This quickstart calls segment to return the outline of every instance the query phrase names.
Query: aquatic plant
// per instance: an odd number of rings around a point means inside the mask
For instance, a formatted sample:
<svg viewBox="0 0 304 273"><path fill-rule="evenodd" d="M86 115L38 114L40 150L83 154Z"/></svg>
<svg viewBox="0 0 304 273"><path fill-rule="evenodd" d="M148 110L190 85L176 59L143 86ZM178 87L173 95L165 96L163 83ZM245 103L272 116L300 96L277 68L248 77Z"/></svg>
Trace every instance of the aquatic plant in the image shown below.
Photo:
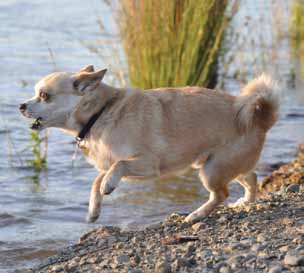
<svg viewBox="0 0 304 273"><path fill-rule="evenodd" d="M225 0L221 1L215 0L204 1L184 0L177 0L173 1L161 0L149 1L121 0L119 8L119 27L124 47L127 56L129 79L134 86L147 89L151 88L169 86L200 85L213 87L216 81L218 60L225 31L238 6L238 0ZM228 10L228 6L233 7Z"/></svg>
<svg viewBox="0 0 304 273"><path fill-rule="evenodd" d="M33 159L27 160L28 163L30 167L34 168L34 169L37 173L46 168L47 149L48 145L48 137L47 133L42 137L40 137L38 132L36 131L31 131L30 135L31 137L31 145L30 145L32 153L34 157Z"/></svg>

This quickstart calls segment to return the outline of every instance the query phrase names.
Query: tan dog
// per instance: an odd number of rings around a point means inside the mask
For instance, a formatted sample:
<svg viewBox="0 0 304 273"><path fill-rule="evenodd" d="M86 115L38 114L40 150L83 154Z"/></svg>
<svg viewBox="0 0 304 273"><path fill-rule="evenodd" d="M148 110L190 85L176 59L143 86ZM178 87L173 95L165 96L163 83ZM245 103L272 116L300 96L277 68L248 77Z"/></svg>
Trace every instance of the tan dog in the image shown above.
<svg viewBox="0 0 304 273"><path fill-rule="evenodd" d="M92 185L88 221L95 221L99 216L102 197L115 189L122 178L141 179L157 177L190 167L199 169L199 176L204 186L210 193L209 200L185 219L189 222L194 222L208 215L228 197L228 183L236 178L245 189L245 196L237 201L235 205L255 201L257 182L253 169L259 158L264 142L266 133L273 125L277 119L279 105L278 96L274 89L275 85L269 76L263 75L248 84L238 97L217 91L198 87L170 88L142 91L134 89L120 89L109 86L101 82L106 70L94 72L93 66L89 65L77 73L54 73L40 80L35 88L35 96L20 106L21 112L27 117L37 119L31 128L38 130L50 127L57 127L77 136L93 115L99 112L98 118L80 144L88 151L88 158L100 172Z"/></svg>

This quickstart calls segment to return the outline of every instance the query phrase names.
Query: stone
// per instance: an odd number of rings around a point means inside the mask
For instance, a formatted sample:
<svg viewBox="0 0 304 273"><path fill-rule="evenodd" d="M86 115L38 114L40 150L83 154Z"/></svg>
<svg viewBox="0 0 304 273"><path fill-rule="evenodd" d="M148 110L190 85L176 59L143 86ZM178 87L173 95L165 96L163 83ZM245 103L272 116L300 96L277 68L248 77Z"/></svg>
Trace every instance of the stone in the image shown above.
<svg viewBox="0 0 304 273"><path fill-rule="evenodd" d="M233 270L242 265L241 264L241 263L244 258L244 256L240 254L241 255L236 255L229 258L227 261L228 264Z"/></svg>
<svg viewBox="0 0 304 273"><path fill-rule="evenodd" d="M199 222L197 223L193 225L192 224L192 229L196 232L198 232L206 227L205 226L203 223Z"/></svg>
<svg viewBox="0 0 304 273"><path fill-rule="evenodd" d="M259 252L257 254L258 257L263 258L267 258L269 256L267 252L263 251Z"/></svg>
<svg viewBox="0 0 304 273"><path fill-rule="evenodd" d="M195 250L195 244L193 242L189 242L185 245L181 245L179 248L182 253L184 253L185 256L191 256ZM178 249L177 250L178 252Z"/></svg>
<svg viewBox="0 0 304 273"><path fill-rule="evenodd" d="M232 271L229 266L225 265L225 266L220 267L218 271L220 273L232 273Z"/></svg>
<svg viewBox="0 0 304 273"><path fill-rule="evenodd" d="M258 241L256 242L262 243L266 241L267 241L267 239L265 235L261 234L258 235L256 240Z"/></svg>
<svg viewBox="0 0 304 273"><path fill-rule="evenodd" d="M141 260L139 255L135 254L134 256L130 258L130 261L132 265L138 265L136 264L140 263Z"/></svg>
<svg viewBox="0 0 304 273"><path fill-rule="evenodd" d="M160 260L162 261L158 261L155 266L155 273L171 273L171 267L167 260Z"/></svg>
<svg viewBox="0 0 304 273"><path fill-rule="evenodd" d="M299 192L300 188L299 184L293 184L289 185L286 189L286 193L295 193Z"/></svg>
<svg viewBox="0 0 304 273"><path fill-rule="evenodd" d="M73 260L68 264L68 268L72 271L78 267L78 263L76 261Z"/></svg>
<svg viewBox="0 0 304 273"><path fill-rule="evenodd" d="M114 261L115 259L115 263L120 264L124 264L129 262L130 261L130 257L128 255L124 254L120 255L116 257L115 257Z"/></svg>
<svg viewBox="0 0 304 273"><path fill-rule="evenodd" d="M287 252L289 250L289 246L287 245L283 245L285 246L282 246L279 248L280 252Z"/></svg>
<svg viewBox="0 0 304 273"><path fill-rule="evenodd" d="M281 273L283 269L282 266L278 265L271 267L268 272L269 273Z"/></svg>
<svg viewBox="0 0 304 273"><path fill-rule="evenodd" d="M132 269L127 272L129 273L142 273L144 272L138 269Z"/></svg>
<svg viewBox="0 0 304 273"><path fill-rule="evenodd" d="M252 251L257 252L264 250L267 246L266 244L253 244L251 248Z"/></svg>
<svg viewBox="0 0 304 273"><path fill-rule="evenodd" d="M52 267L52 272L57 272L55 273L60 272L63 270L63 269L61 265L57 265Z"/></svg>
<svg viewBox="0 0 304 273"><path fill-rule="evenodd" d="M229 220L227 216L225 215L224 215L220 216L220 218L218 220L218 222L223 223L225 223Z"/></svg>
<svg viewBox="0 0 304 273"><path fill-rule="evenodd" d="M108 237L107 235L107 240L109 245L111 245L117 242L117 238L115 236L109 235Z"/></svg>
<svg viewBox="0 0 304 273"><path fill-rule="evenodd" d="M294 251L288 251L284 258L284 264L288 265L289 266L304 266L304 256L299 254L298 252Z"/></svg>

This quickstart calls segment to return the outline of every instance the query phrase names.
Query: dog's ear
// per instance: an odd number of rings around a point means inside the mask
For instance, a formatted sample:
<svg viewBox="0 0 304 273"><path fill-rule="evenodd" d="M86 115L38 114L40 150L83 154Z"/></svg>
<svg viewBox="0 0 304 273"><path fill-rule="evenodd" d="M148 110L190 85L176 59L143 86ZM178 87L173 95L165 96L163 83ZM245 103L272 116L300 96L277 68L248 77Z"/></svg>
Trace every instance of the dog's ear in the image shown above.
<svg viewBox="0 0 304 273"><path fill-rule="evenodd" d="M73 87L77 95L84 95L86 91L94 90L103 78L107 70L108 69L104 69L94 72L86 72L84 71L80 72L73 76Z"/></svg>
<svg viewBox="0 0 304 273"><path fill-rule="evenodd" d="M94 72L94 66L92 65L87 65L83 67L79 72L79 73L82 72Z"/></svg>

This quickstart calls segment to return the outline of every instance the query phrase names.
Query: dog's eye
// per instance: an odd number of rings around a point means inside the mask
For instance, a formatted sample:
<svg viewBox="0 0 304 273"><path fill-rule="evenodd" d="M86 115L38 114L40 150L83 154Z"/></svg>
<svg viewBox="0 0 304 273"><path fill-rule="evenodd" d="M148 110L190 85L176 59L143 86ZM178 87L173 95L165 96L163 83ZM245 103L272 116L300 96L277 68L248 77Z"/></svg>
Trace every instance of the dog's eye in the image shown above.
<svg viewBox="0 0 304 273"><path fill-rule="evenodd" d="M43 101L44 101L48 100L49 96L46 92L40 91L39 96Z"/></svg>

